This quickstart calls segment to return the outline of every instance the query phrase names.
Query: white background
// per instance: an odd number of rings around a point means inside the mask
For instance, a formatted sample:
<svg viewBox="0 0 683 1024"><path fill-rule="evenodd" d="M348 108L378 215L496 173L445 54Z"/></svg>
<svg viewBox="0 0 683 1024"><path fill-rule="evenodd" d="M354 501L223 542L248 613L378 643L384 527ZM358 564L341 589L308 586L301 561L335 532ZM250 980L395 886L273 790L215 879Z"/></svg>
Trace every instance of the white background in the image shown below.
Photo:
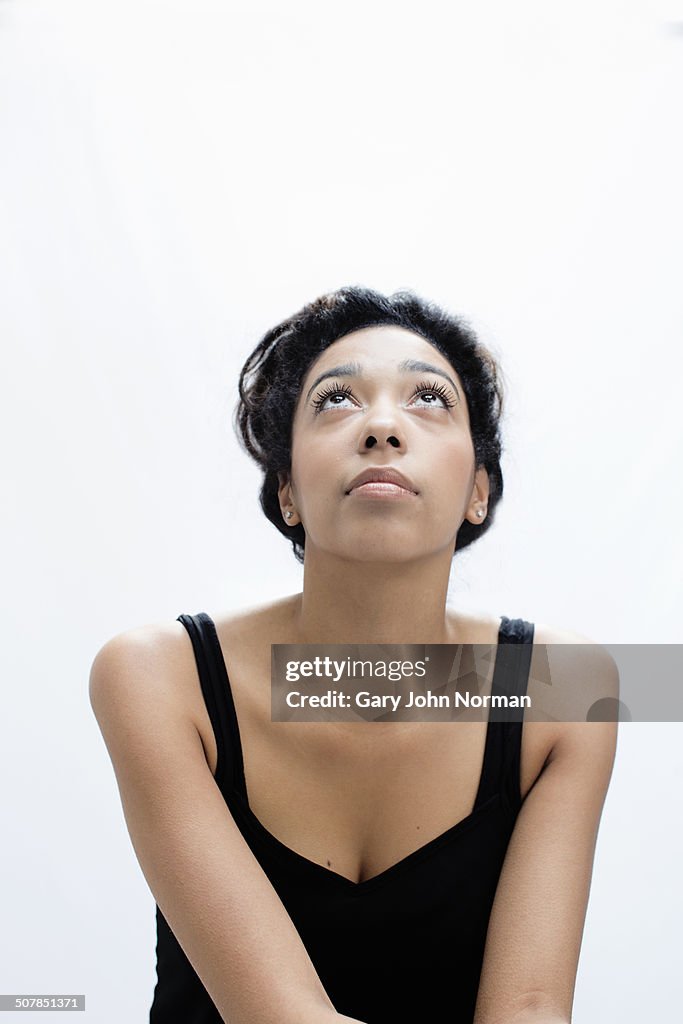
<svg viewBox="0 0 683 1024"><path fill-rule="evenodd" d="M88 669L100 645L124 629L201 610L214 614L299 590L302 572L287 543L258 509L259 472L240 449L230 427L239 368L264 331L322 292L354 282L388 291L407 286L468 318L503 363L509 400L505 423L505 495L492 532L453 562L451 602L566 627L605 643L673 643L681 640L681 338L683 5L673 2L372 3L56 2L0 1L0 232L3 599L1 758L2 798L0 992L85 992L90 1021L145 1022L154 984L154 904L128 838L111 765L87 698ZM681 956L681 724L622 725L614 774L603 816L575 999L574 1024L675 1019L680 1008L678 973Z"/></svg>

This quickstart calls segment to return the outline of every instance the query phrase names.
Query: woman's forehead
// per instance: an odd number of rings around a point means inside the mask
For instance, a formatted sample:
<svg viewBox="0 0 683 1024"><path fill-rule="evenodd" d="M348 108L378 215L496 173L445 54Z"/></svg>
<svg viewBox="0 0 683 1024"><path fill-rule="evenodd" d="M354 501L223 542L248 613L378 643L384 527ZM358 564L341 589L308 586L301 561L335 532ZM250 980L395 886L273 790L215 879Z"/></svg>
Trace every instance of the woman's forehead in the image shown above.
<svg viewBox="0 0 683 1024"><path fill-rule="evenodd" d="M343 367L348 376L350 371L358 374L391 373L406 369L427 370L433 366L457 377L457 373L450 362L434 345L417 333L395 325L374 325L366 328L357 329L335 340L319 355L307 369L305 381L336 367Z"/></svg>

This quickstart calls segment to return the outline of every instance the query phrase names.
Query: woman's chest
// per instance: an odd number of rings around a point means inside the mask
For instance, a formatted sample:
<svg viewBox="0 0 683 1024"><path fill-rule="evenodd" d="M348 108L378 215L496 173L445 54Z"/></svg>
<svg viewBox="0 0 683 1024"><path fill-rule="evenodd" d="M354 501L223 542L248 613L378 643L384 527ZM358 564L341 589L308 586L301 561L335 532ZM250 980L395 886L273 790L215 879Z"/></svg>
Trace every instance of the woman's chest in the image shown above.
<svg viewBox="0 0 683 1024"><path fill-rule="evenodd" d="M335 723L331 722L272 722L270 715L270 645L241 645L227 663L231 695L237 718L249 811L267 835L302 857L357 883L378 876L473 815L486 753L486 722ZM547 755L547 739L525 729L520 780L523 796L539 774ZM218 759L217 741L201 693L197 695L196 719L210 769L215 775Z"/></svg>

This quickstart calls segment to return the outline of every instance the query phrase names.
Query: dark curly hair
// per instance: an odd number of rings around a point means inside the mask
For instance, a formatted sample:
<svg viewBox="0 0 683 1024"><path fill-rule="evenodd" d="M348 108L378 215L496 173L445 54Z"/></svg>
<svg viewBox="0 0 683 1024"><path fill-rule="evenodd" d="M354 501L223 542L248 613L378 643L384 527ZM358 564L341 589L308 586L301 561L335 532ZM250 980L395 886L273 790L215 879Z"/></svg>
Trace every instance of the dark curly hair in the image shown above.
<svg viewBox="0 0 683 1024"><path fill-rule="evenodd" d="M239 398L232 423L244 448L262 468L264 477L260 493L260 505L267 518L291 541L297 561L304 562L305 532L302 524L291 527L283 521L278 496L278 471L290 472L292 423L303 380L312 362L333 342L354 331L371 326L394 325L416 333L433 345L452 365L462 382L467 402L476 468L483 466L490 476L487 516L482 524L474 525L465 518L458 531L455 551L466 547L491 528L503 491L500 426L503 404L501 370L492 354L484 347L466 322L408 290L399 290L388 296L367 287L353 285L322 295L267 332L244 363L239 379Z"/></svg>

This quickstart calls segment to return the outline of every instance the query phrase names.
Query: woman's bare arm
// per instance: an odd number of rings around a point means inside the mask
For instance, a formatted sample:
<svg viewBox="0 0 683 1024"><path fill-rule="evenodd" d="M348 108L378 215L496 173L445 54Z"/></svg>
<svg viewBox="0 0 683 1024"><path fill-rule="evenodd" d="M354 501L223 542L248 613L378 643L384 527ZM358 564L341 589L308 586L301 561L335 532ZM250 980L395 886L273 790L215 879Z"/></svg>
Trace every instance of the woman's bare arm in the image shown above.
<svg viewBox="0 0 683 1024"><path fill-rule="evenodd" d="M616 753L617 723L592 721L558 723L558 738L541 774L526 797L518 817L503 866L490 919L474 1024L565 1024L570 1021L574 989L600 819ZM591 685L599 684L600 693L618 698L618 671L615 662L605 649L598 644L581 648L581 672L589 672ZM554 685L581 686L581 679L553 679ZM554 642L565 642L561 632Z"/></svg>
<svg viewBox="0 0 683 1024"><path fill-rule="evenodd" d="M198 729L180 698L179 662L168 639L154 626L124 632L103 645L92 663L89 685L90 701L113 764L127 826L138 861L155 900L226 1024L337 1024L353 1020L335 1012L300 937L281 900L243 838L209 769Z"/></svg>

